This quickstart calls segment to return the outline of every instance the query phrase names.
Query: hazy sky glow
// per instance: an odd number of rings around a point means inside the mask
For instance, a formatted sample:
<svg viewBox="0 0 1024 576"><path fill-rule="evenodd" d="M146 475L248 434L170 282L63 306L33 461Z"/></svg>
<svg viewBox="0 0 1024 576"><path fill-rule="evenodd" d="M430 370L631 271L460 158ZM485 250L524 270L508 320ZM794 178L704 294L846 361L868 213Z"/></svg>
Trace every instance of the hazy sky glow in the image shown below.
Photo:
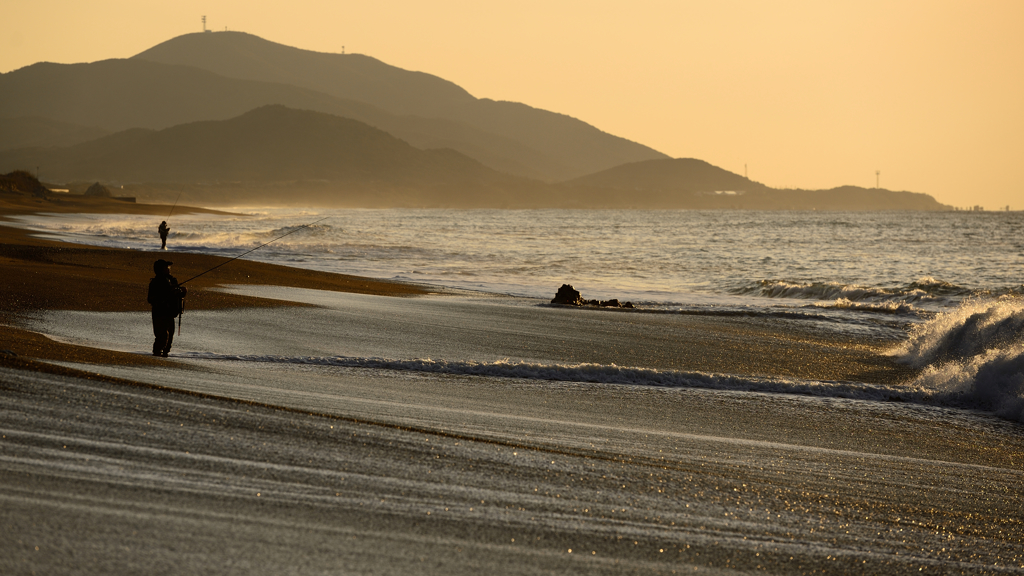
<svg viewBox="0 0 1024 576"><path fill-rule="evenodd" d="M116 0L37 0L22 2L7 0L0 11L8 25L0 38L0 71L6 72L40 61L70 63L129 57L177 35L201 30L203 14L209 29L245 31L278 43L316 51L364 53L401 68L428 72L454 82L478 97L517 101L576 117L606 131L652 147L671 156L699 158L740 174L774 187L827 188L847 184L874 187L877 169L884 188L932 193L940 202L960 206L1024 209L1024 3L1016 0L964 2L943 1L653 1L632 3L605 1L511 2L383 0L376 2L219 0L163 2Z"/></svg>

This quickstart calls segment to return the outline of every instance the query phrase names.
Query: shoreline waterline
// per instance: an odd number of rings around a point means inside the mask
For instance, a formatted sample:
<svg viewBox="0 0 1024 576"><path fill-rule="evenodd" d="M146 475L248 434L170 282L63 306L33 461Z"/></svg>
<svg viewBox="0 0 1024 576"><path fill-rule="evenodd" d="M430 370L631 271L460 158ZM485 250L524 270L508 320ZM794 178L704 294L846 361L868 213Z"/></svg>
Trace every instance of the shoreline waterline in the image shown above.
<svg viewBox="0 0 1024 576"><path fill-rule="evenodd" d="M772 356L771 344L762 345L758 340L766 333L749 327L768 326L768 333L792 332L786 340L806 337L825 345L832 349L819 358L802 361L806 364L833 362L837 349L841 356L843 346L864 347L871 354L882 354L878 361L879 369L850 374L832 369L806 371L802 374L772 366L772 362L741 360L737 362L726 354L717 353L711 356L709 361L690 367L707 373L722 372L726 374L744 376L791 376L834 379L833 374L843 374L842 379L867 382L875 381L887 370L894 376L881 376L891 382L901 381L910 385L915 375L924 370L928 377L928 382L913 382L912 388L917 385L917 392L892 394L892 398L914 399L927 402L936 397L950 398L948 403L982 407L1000 414L1012 420L1024 420L1024 410L1017 410L1017 404L1022 404L1012 384L1005 390L978 392L987 384L978 381L977 373L991 381L991 368L972 368L965 372L948 363L944 366L909 356L908 352L894 353L894 346L906 346L909 335L930 332L929 338L943 337L957 338L955 332L963 327L950 326L944 318L954 314L961 314L965 307L974 306L975 302L961 301L959 307L940 312L931 312L901 304L895 306L871 304L870 299L883 292L859 290L857 296L845 287L839 292L826 285L816 286L809 292L830 298L840 294L836 301L819 301L808 303L790 295L794 291L804 290L792 285L781 288L777 283L769 288L774 294L768 298L719 294L711 296L693 293L686 295L689 301L685 305L661 303L653 305L643 303L627 313L641 315L668 315L662 320L632 318L633 323L658 325L676 321L668 319L674 316L690 316L720 338L731 339L729 325L735 321L745 326L747 343L731 350L743 358L747 358L745 348L762 348L765 359ZM269 237L276 238L283 231L290 231L299 229L288 223L290 218L322 219L322 212L306 210L292 211L271 210L246 214L233 214L199 215L197 222L206 222L199 227L226 226L232 243L244 245L246 234L258 241ZM295 236L312 236L312 245L306 240L284 248L284 252L267 252L267 259L286 265L288 270L297 271L330 267L332 249L317 257L317 249L322 251L334 233L330 227L322 229L303 231ZM355 213L361 218L380 218L401 215L410 216L412 220L422 219L433 225L439 220L445 221L449 227L457 228L466 224L465 219L483 218L475 227L498 225L490 221L496 211L417 211L359 210L341 211L329 211L332 219L345 217ZM104 231L114 233L109 239L132 239L138 226L131 222L141 222L140 217L133 216L125 225L108 223L110 215L99 214L89 216L91 224L82 229L76 222L77 215L61 216L56 220L71 224L53 227L53 221L41 227L64 237L78 235L80 241L97 242L97 233ZM299 299L293 293L271 298L227 290L214 289L205 291L201 298L189 301L204 309L203 299L220 294L222 298L234 298L241 306L249 296L256 302L294 302ZM1012 293L1004 298L1005 302L990 300L993 304L981 304L980 311L986 306L1005 311L997 314L1008 315L1011 323L1024 312ZM928 289L936 289L938 294L957 293L958 289L941 282L918 282L912 289L919 292L915 299L921 299ZM839 213L824 216L829 226L856 227L859 215ZM997 335L994 330L992 335L982 338L978 350L996 349L999 345ZM404 223L385 226L385 231L369 229L368 238L380 237L383 232L406 226L405 218L398 218ZM815 216L799 215L784 215L781 221L796 225ZM1007 369L1012 377L1013 366L999 359L1003 364L995 369L997 381ZM785 347L780 347L773 363L783 366L787 362ZM642 361L619 364L642 371L652 367ZM596 365L616 364L623 358L595 358ZM868 215L867 222L884 223L887 215ZM443 284L436 289L453 293L463 291L451 287L458 284L449 282L446 288ZM22 227L37 228L41 226L27 224L40 215L23 218ZM680 341L682 349L700 340L683 337ZM559 211L528 211L531 216ZM208 240L225 233L218 232L211 236L209 232L203 232ZM616 217L616 214L602 211L601 218ZM307 305L317 305L314 299L302 302ZM251 283L253 279L246 274L243 283ZM486 291L476 293L485 299L489 296ZM236 281L243 278L239 273L231 277ZM258 232L268 225L273 226L268 231ZM934 326L944 326L937 335ZM222 284L229 278L219 278L217 283ZM547 299L532 297L537 302L543 302ZM521 297L511 294L512 302ZM167 252L167 254L190 254L181 252ZM564 369L556 368L555 373L562 373ZM185 236L198 234L186 231ZM214 248L211 252L219 252L221 248ZM943 335L942 330L954 332ZM840 347L835 345L841 342L847 342ZM238 228L240 222L244 223L243 228ZM518 222L513 228L524 225ZM241 260L231 266L241 265ZM869 300L856 302L864 297ZM636 338L646 337L637 333ZM397 278L401 283L406 278ZM409 359L397 358L401 362ZM339 225L337 231L344 231Z"/></svg>
<svg viewBox="0 0 1024 576"><path fill-rule="evenodd" d="M826 213L666 211L451 210L289 209L235 208L237 214L182 216L173 221L170 248L231 256L325 216L328 220L253 254L253 258L300 267L534 298L550 298L562 283L571 283L589 299L630 301L648 309L690 311L713 309L754 313L763 308L784 308L797 313L827 315L849 322L859 317L877 323L916 322L957 306L966 298L983 295L1024 294L1024 282L1011 270L1024 256L1013 232L1024 231L1024 216L996 215L999 225L963 214L899 213ZM80 217L35 215L20 225L76 242L145 249L153 246L153 222L143 217L90 215Z"/></svg>

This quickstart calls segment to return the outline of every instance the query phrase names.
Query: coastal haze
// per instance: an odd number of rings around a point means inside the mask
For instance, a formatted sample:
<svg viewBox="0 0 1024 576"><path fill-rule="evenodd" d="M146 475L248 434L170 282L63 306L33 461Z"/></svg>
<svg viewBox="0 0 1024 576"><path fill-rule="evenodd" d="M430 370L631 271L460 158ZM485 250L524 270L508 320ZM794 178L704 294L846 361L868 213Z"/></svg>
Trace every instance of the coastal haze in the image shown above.
<svg viewBox="0 0 1024 576"><path fill-rule="evenodd" d="M1012 168L1022 153L1022 80L1018 73L1024 48L1014 26L1022 17L1019 3L1004 1L969 6L953 2L867 3L828 5L813 2L696 4L657 2L630 8L608 3L500 4L386 2L367 6L340 6L319 2L253 5L223 1L143 8L101 3L21 3L6 7L5 15L20 25L0 40L0 71L8 72L43 61L69 63L133 57L168 39L202 29L201 15L207 15L207 29L246 32L283 45L324 53L363 54L402 69L425 72L457 84L475 97L517 102L571 116L675 158L697 158L762 183L775 188L828 189L845 185L873 188L879 170L881 187L932 194L943 205L1020 209L1021 175Z"/></svg>
<svg viewBox="0 0 1024 576"><path fill-rule="evenodd" d="M1021 4L753 3L382 3L357 7L305 0L274 6L226 1L158 7L101 2L86 6L56 1L4 7L16 26L0 39L0 481L0 572L16 574L677 574L1024 574L1024 217L1016 159L1022 155ZM163 356L150 352L155 323L145 289L160 257L189 291Z"/></svg>
<svg viewBox="0 0 1024 576"><path fill-rule="evenodd" d="M12 127L0 153L0 171L45 166L48 179L72 190L99 181L145 201L181 199L202 204L306 204L336 206L495 207L830 209L949 209L927 195L848 186L821 192L778 190L695 159L672 159L647 147L607 134L581 121L517 103L475 98L454 84L427 74L405 71L361 55L321 54L280 45L240 32L188 33L128 59L69 65L40 63L0 76L0 101ZM22 127L31 122L46 129L54 141L64 129L68 146L25 146L38 138ZM95 130L117 131L95 140L80 142L88 124Z"/></svg>
<svg viewBox="0 0 1024 576"><path fill-rule="evenodd" d="M144 201L177 200L202 204L306 204L336 206L495 207L834 209L949 209L926 195L849 187L827 191L776 191L760 183L694 159L674 159L575 119L511 102L476 98L455 84L427 74L404 71L359 54L323 54L277 44L240 32L192 33L168 41L128 59L76 65L39 64L0 76L0 101L9 126L0 156L0 171L46 166L47 178L73 191L98 180ZM30 146L41 138L24 127L34 125L65 146ZM89 130L114 132L86 142L81 135Z"/></svg>

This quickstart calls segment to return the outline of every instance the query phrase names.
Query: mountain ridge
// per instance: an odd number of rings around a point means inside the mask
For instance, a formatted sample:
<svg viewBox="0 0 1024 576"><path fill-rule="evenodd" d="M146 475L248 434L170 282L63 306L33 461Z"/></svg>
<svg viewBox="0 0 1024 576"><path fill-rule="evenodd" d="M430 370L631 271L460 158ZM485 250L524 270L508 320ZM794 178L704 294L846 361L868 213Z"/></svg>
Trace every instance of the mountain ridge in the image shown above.
<svg viewBox="0 0 1024 576"><path fill-rule="evenodd" d="M457 151L446 149L420 150L391 135L357 120L270 104L228 120L197 121L159 130L134 128L67 148L33 148L0 152L0 172L27 166L45 166L48 181L103 182L125 187L124 192L151 201L170 201L181 190L185 201L208 205L249 203L379 207L552 208L919 209L944 209L928 195L848 188L831 191L777 191L697 159L651 160L622 166L563 183L551 184L498 172Z"/></svg>
<svg viewBox="0 0 1024 576"><path fill-rule="evenodd" d="M372 103L377 107L402 115L436 116L440 110L451 106L451 101L466 103L476 99L465 90L454 83L428 73L408 71L363 54L336 54L311 51L276 43L248 33L230 32L192 33L174 37L131 57L132 60L145 60L167 64L186 65L210 71L224 77L289 84L345 99ZM415 93L415 99L407 96L409 92Z"/></svg>
<svg viewBox="0 0 1024 576"><path fill-rule="evenodd" d="M759 183L712 165L706 161L690 158L679 158L628 163L564 182L567 186L607 188L625 191L642 190L646 191L679 190L689 192L710 192L725 191L736 192L761 191L769 189L766 185Z"/></svg>
<svg viewBox="0 0 1024 576"><path fill-rule="evenodd" d="M216 203L229 196L246 199L256 191L265 199L304 190L308 201L337 203L340 189L348 202L365 205L442 205L508 207L819 209L947 209L927 195L843 186L827 191L776 190L696 159L673 159L647 147L604 132L570 116L517 103L478 98L451 82L430 74L399 69L368 56L321 53L289 47L239 32L183 34L130 58L75 64L39 63L0 75L0 128L32 122L50 135L0 134L0 165L12 170L45 166L48 178L116 181L158 194L171 183L202 187ZM91 129L113 133L83 143Z"/></svg>
<svg viewBox="0 0 1024 576"><path fill-rule="evenodd" d="M451 147L497 170L553 182L636 160L667 157L645 146L607 133L567 115L534 108L525 104L478 99L451 82L426 73L405 71L367 56L317 53L276 44L245 33L218 32L183 35L158 45L131 58L72 64L38 63L0 75L0 118L35 116L59 122L95 126L111 132L137 127L158 129L198 120L224 120L269 103L351 117L386 131L422 149Z"/></svg>
<svg viewBox="0 0 1024 576"><path fill-rule="evenodd" d="M97 127L68 122L63 122L37 116L21 116L13 118L0 118L0 150L7 150L27 147L72 145L91 140L107 135L109 131Z"/></svg>
<svg viewBox="0 0 1024 576"><path fill-rule="evenodd" d="M452 82L427 73L404 70L364 55L315 52L282 45L242 32L188 33L173 38L132 57L169 64L188 65L231 77L274 82L283 82L345 99L368 103L395 114L451 120L518 142L560 159L565 168L537 174L544 180L556 181L586 174L626 162L668 157L643 145L605 132L569 115L535 108L522 103L476 98Z"/></svg>
<svg viewBox="0 0 1024 576"><path fill-rule="evenodd" d="M539 187L529 180L497 172L460 153L444 149L420 150L385 132L355 120L312 111L291 109L280 105L267 105L228 120L196 121L159 130L133 128L78 145L56 149L31 148L0 153L0 166L44 165L49 180L114 182L171 188L196 184L269 191L270 195L287 191L316 190L306 198L329 204L346 203L346 194L366 200L376 196L402 196L406 201L437 205L452 204L471 205L478 201L472 197L486 191L497 204L509 193L529 199Z"/></svg>
<svg viewBox="0 0 1024 576"><path fill-rule="evenodd" d="M8 116L38 116L62 123L96 124L110 132L136 127L160 129L192 121L228 119L265 104L282 104L292 108L313 110L356 119L384 130L420 148L452 147L500 171L538 178L548 172L566 170L558 161L520 143L446 120L396 116L365 103L339 99L322 93L283 84L226 78L194 67L118 59L90 63L72 64L38 63L0 76L0 112Z"/></svg>
<svg viewBox="0 0 1024 576"><path fill-rule="evenodd" d="M840 186L825 190L781 189L772 188L698 159L680 158L629 163L562 183L567 188L575 193L599 200L626 194L645 197L647 207L662 208L780 210L952 210L950 206L943 205L928 194L851 186Z"/></svg>

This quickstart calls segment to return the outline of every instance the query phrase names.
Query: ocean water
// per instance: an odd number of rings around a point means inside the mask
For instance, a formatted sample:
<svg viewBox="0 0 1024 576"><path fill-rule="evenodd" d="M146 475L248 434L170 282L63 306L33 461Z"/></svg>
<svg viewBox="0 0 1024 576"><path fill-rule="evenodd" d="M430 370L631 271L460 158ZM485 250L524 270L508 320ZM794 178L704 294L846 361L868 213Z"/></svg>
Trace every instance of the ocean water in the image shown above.
<svg viewBox="0 0 1024 576"><path fill-rule="evenodd" d="M897 395L904 400L981 409L1014 421L1024 421L1024 213L806 212L486 210L348 210L236 208L237 215L171 215L168 247L173 250L236 256L271 241L245 258L285 265L521 297L545 304L563 283L572 284L587 299L616 299L633 303L637 314L699 314L772 318L892 343L891 355L923 371L917 382ZM20 218L20 225L66 241L143 250L157 250L159 217L114 215L37 215ZM568 374L587 373L587 380L701 385L693 375L666 375L645 367L576 367L493 364L489 369L505 373ZM386 361L409 370L433 369L442 364L458 372L468 368L458 360L427 366L418 360L399 358ZM860 392L856 383L828 388L843 397L873 397L878 391ZM782 385L780 391L805 392L804 383ZM751 389L767 391L779 387L772 382Z"/></svg>
<svg viewBox="0 0 1024 576"><path fill-rule="evenodd" d="M551 298L562 283L571 283L587 298L628 300L647 309L682 310L721 306L838 308L925 317L971 298L1024 294L1024 213L827 212L534 210L276 210L237 208L238 216L174 215L168 218L171 228L169 249L234 256L289 232L297 231L245 257L300 267L537 298ZM157 216L55 215L22 217L23 224L71 242L145 250L158 248ZM321 219L316 225L296 231L299 226Z"/></svg>

